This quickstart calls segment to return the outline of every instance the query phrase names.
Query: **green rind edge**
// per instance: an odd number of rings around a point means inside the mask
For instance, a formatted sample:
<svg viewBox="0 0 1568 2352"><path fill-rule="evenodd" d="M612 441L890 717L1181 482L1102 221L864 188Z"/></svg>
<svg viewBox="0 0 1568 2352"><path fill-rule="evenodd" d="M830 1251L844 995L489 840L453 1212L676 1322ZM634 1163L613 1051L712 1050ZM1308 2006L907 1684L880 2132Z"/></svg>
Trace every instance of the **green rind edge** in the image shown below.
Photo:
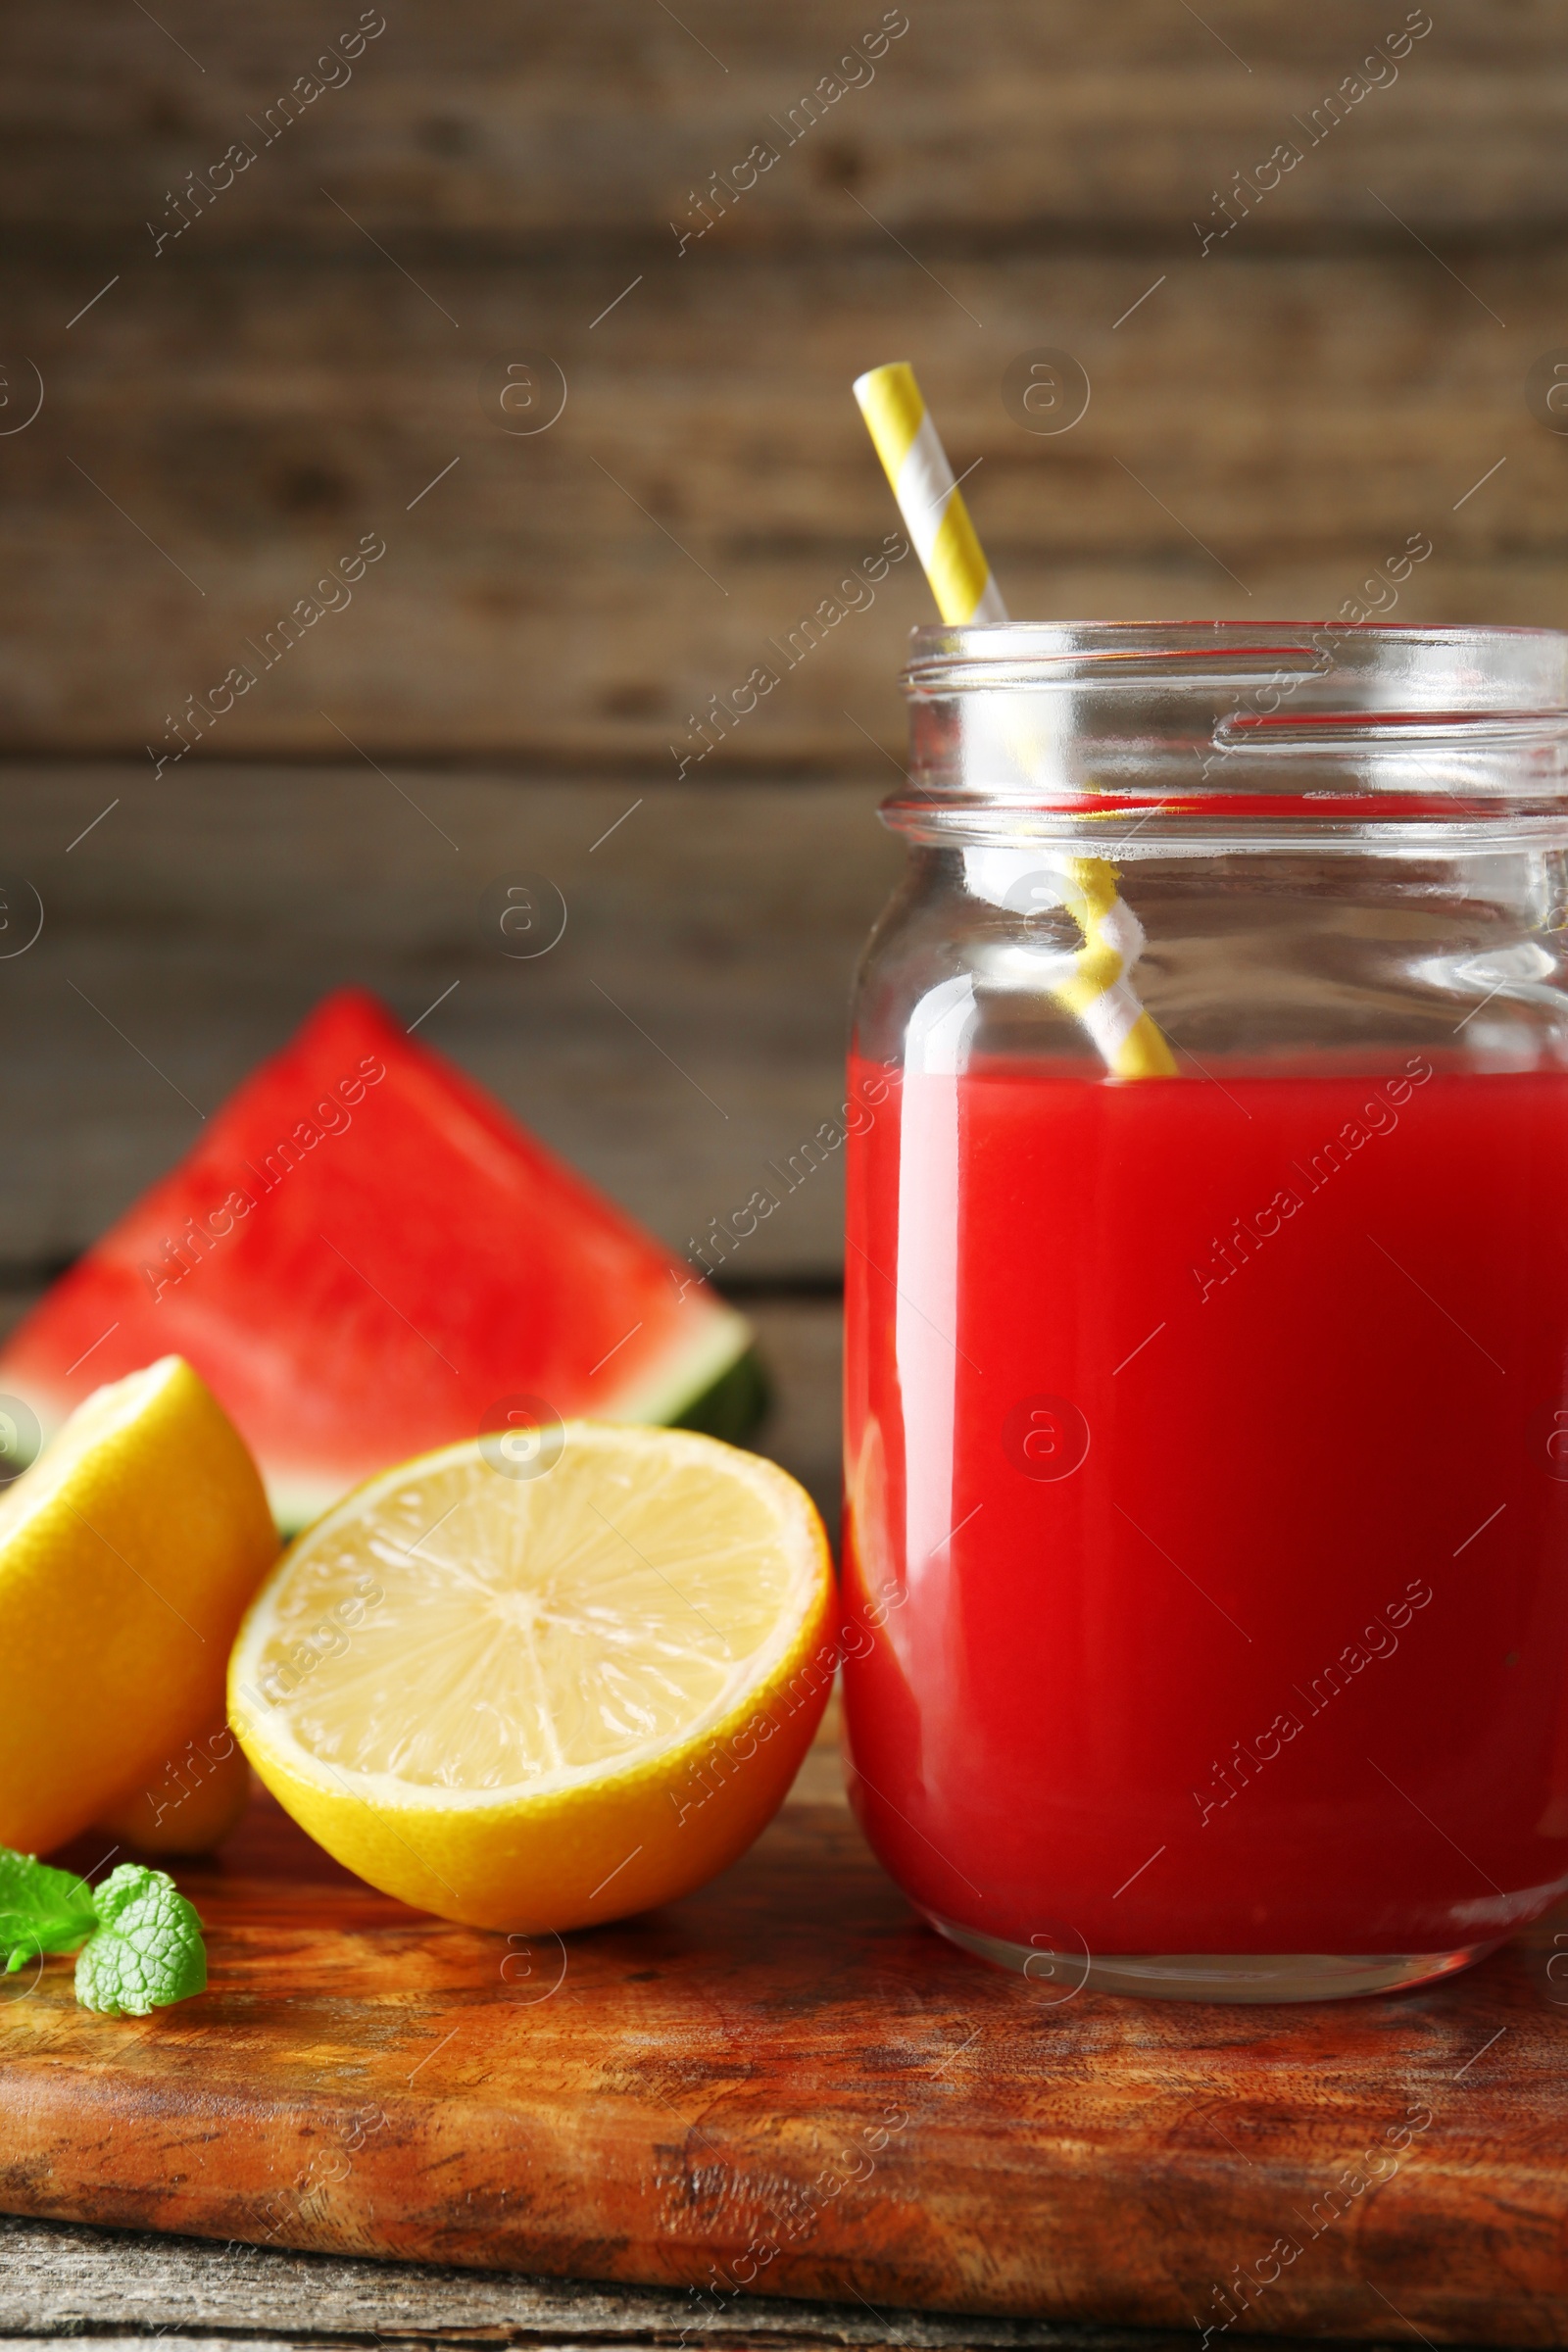
<svg viewBox="0 0 1568 2352"><path fill-rule="evenodd" d="M772 1400L772 1390L756 1344L749 1346L729 1366L665 1425L690 1430L742 1446L759 1429Z"/></svg>

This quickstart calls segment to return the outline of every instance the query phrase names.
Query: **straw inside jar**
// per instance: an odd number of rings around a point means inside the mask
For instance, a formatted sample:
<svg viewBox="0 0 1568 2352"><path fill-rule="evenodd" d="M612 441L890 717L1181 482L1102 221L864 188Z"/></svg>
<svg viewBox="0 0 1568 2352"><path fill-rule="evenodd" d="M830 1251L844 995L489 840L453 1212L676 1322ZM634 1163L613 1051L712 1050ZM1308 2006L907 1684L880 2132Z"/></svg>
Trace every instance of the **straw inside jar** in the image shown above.
<svg viewBox="0 0 1568 2352"><path fill-rule="evenodd" d="M943 619L956 624L1005 622L1008 615L910 366L901 362L878 367L855 379L855 394ZM1057 860L1062 878L1061 903L1079 928L1083 942L1067 978L1053 985L1052 994L1086 1028L1113 1076L1124 1079L1176 1075L1176 1064L1167 1040L1141 1004L1126 977L1145 946L1142 927L1117 894L1115 868L1103 858L1076 857Z"/></svg>

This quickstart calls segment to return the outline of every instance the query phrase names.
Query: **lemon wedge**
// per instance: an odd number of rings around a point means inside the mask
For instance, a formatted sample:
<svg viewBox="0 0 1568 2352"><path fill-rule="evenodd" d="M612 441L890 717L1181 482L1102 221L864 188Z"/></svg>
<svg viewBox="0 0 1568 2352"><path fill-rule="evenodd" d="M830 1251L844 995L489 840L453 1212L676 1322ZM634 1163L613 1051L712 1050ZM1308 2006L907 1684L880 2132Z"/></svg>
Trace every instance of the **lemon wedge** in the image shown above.
<svg viewBox="0 0 1568 2352"><path fill-rule="evenodd" d="M88 1396L37 1460L0 1494L0 1843L28 1852L48 1852L163 1777L222 1710L227 1655L242 1614L278 1547L260 1476L240 1437L201 1380L182 1359L171 1355Z"/></svg>
<svg viewBox="0 0 1568 2352"><path fill-rule="evenodd" d="M803 1489L773 1464L701 1435L675 1430L575 1423L521 1448L512 1433L453 1446L377 1477L349 1495L290 1545L251 1607L234 1647L229 1676L229 1717L256 1770L286 1810L339 1861L380 1889L441 1916L501 1931L559 1930L621 1917L692 1890L739 1855L775 1812L810 1740L830 1690L836 1651L831 1562L821 1520Z"/></svg>

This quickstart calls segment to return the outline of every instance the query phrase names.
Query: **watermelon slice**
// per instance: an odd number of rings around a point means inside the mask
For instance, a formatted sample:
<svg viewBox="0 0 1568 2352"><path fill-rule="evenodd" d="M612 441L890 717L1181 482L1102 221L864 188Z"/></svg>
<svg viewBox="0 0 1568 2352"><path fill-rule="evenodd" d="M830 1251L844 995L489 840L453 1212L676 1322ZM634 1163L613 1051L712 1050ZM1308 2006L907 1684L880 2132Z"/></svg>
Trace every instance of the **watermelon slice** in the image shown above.
<svg viewBox="0 0 1568 2352"><path fill-rule="evenodd" d="M418 1452L546 1414L688 1425L738 1438L754 1424L763 1396L748 1327L694 1273L546 1150L477 1086L407 1036L372 996L348 989L327 999L284 1049L255 1071L207 1125L198 1145L74 1264L16 1331L0 1358L0 1388L30 1404L46 1437L92 1389L172 1351L185 1356L213 1389L256 1453L280 1526L301 1527L363 1478Z"/></svg>

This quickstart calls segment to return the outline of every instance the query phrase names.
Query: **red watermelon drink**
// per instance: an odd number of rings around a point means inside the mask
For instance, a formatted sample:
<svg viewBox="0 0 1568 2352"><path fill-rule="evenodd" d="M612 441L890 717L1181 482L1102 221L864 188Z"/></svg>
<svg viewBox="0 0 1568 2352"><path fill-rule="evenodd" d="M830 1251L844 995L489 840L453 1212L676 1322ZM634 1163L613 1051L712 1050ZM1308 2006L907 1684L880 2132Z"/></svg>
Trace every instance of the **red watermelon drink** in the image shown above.
<svg viewBox="0 0 1568 2352"><path fill-rule="evenodd" d="M1131 1085L997 1058L945 1077L859 1066L850 1177L848 1677L856 1803L880 1855L918 1904L956 1935L1040 1955L1031 1972L1070 1989L1094 1954L1448 1954L1490 1944L1568 1884L1568 1072L1472 1075L1414 1053L1370 1076L1181 1077Z"/></svg>
<svg viewBox="0 0 1568 2352"><path fill-rule="evenodd" d="M995 623L917 631L905 680L912 716L907 784L883 810L912 854L858 976L848 1183L846 1730L852 1796L876 1851L934 1926L1059 1997L1090 1988L1230 2000L1320 1998L1418 1984L1468 1965L1568 1889L1568 641L1547 631Z"/></svg>

